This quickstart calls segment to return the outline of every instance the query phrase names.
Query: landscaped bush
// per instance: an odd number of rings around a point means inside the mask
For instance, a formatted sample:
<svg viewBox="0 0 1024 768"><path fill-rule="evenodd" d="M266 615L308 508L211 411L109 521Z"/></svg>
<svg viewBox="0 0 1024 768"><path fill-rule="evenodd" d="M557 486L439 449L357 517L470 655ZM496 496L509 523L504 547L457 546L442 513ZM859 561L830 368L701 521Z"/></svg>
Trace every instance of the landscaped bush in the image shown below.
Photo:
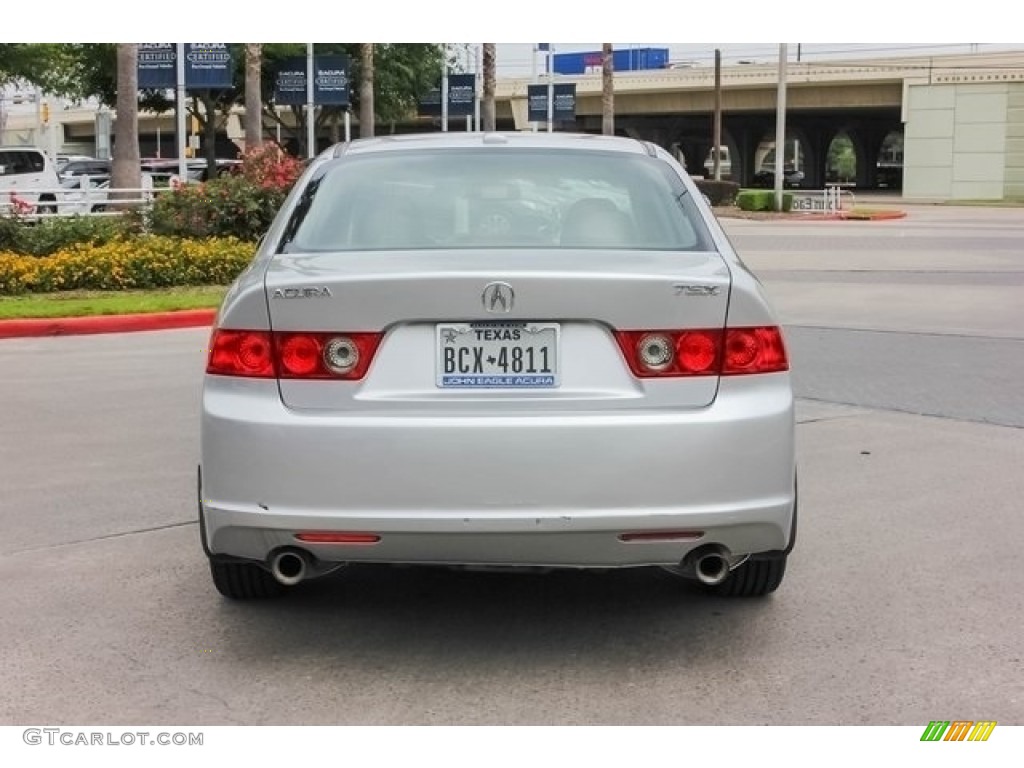
<svg viewBox="0 0 1024 768"><path fill-rule="evenodd" d="M140 221L135 217L127 216L102 217L98 216L81 216L42 218L37 221L3 215L0 219L0 251L33 256L45 256L75 244L88 244L99 245L139 232Z"/></svg>
<svg viewBox="0 0 1024 768"><path fill-rule="evenodd" d="M193 238L233 236L245 240L257 240L268 228L302 169L301 163L270 143L244 155L240 172L201 184L187 184L176 190L158 195L148 217L149 229L156 234Z"/></svg>
<svg viewBox="0 0 1024 768"><path fill-rule="evenodd" d="M773 211L775 207L775 190L743 190L736 195L736 206L745 211ZM788 212L792 209L793 199L793 192L783 192L783 211Z"/></svg>
<svg viewBox="0 0 1024 768"><path fill-rule="evenodd" d="M712 179L694 179L696 185L700 192L707 196L712 206L732 205L740 188L739 184L735 182L722 180L717 181Z"/></svg>
<svg viewBox="0 0 1024 768"><path fill-rule="evenodd" d="M6 295L79 289L107 290L151 288L190 285L217 285L230 283L250 262L254 254L254 244L233 238L210 239L203 241L148 235L96 245L74 245L42 258L0 251L0 295Z"/></svg>

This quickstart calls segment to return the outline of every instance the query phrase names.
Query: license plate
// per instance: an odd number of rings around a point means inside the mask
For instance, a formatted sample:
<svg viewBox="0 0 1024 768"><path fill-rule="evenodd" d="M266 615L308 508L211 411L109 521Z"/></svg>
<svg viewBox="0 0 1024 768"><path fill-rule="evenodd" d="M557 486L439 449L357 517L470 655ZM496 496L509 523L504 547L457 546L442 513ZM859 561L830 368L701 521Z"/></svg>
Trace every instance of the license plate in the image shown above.
<svg viewBox="0 0 1024 768"><path fill-rule="evenodd" d="M558 361L559 325L555 323L497 323L479 322L475 323L445 323L436 325L436 347L437 351L436 384L442 388L553 388L559 385Z"/></svg>

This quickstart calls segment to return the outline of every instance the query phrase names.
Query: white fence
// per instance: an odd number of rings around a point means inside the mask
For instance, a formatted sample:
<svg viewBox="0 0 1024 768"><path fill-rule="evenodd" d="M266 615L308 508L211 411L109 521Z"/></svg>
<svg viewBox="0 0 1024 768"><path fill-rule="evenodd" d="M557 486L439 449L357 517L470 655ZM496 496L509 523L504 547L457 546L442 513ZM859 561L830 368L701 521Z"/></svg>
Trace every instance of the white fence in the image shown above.
<svg viewBox="0 0 1024 768"><path fill-rule="evenodd" d="M34 188L30 191L12 189L0 193L0 215L15 215L25 219L34 219L74 216L117 215L122 212L115 207L126 206L140 208L149 207L157 195L172 191L176 186L155 186L151 184L138 188L127 188L111 189L107 177L96 177L83 176L75 177L78 185L44 189Z"/></svg>

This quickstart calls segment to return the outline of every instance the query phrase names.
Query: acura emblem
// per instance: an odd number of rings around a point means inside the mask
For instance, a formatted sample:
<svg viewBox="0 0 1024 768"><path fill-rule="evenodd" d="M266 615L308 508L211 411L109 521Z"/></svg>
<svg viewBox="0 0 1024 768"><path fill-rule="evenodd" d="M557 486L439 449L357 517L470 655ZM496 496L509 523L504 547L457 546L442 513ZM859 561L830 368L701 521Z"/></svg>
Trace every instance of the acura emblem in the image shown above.
<svg viewBox="0 0 1024 768"><path fill-rule="evenodd" d="M507 313L512 310L514 301L514 292L512 288L508 283L502 282L493 282L486 285L483 292L482 297L484 309L488 312L493 313Z"/></svg>

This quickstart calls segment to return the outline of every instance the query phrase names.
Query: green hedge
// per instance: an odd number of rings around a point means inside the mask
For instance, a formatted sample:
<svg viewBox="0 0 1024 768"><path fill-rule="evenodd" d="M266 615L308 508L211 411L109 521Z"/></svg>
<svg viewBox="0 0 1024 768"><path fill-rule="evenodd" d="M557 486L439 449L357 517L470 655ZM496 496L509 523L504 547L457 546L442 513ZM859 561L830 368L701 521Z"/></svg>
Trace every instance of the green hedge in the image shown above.
<svg viewBox="0 0 1024 768"><path fill-rule="evenodd" d="M775 211L775 194L774 190L743 190L736 195L736 206L745 211ZM790 192L783 192L783 211L788 213L792 209L794 194Z"/></svg>
<svg viewBox="0 0 1024 768"><path fill-rule="evenodd" d="M702 193L708 197L712 206L720 206L731 205L734 201L739 191L740 187L738 183L730 181L722 180L717 181L712 179L694 179L696 186Z"/></svg>
<svg viewBox="0 0 1024 768"><path fill-rule="evenodd" d="M101 245L140 232L141 222L137 216L124 215L120 216L79 216L44 218L35 221L9 216L0 216L0 253L10 253L35 256L46 256L76 244Z"/></svg>
<svg viewBox="0 0 1024 768"><path fill-rule="evenodd" d="M138 289L192 285L220 285L229 283L247 267L255 252L255 244L232 238L194 240L148 235L143 235L109 242L101 245L82 244L69 247L42 258L9 252L0 252L0 295L8 295L81 289L101 290Z"/></svg>

